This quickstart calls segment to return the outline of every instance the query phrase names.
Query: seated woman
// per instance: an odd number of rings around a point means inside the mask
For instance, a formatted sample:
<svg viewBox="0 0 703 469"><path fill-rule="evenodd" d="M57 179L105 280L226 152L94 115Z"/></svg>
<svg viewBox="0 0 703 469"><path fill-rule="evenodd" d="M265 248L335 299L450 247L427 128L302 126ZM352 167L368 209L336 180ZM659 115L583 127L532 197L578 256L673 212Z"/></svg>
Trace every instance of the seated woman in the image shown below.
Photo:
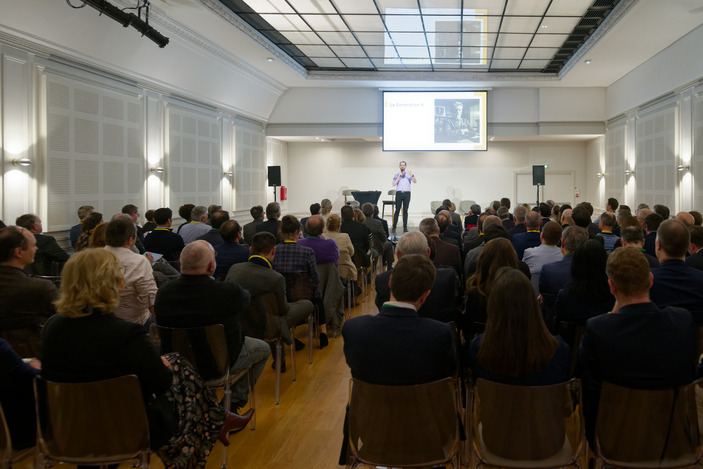
<svg viewBox="0 0 703 469"><path fill-rule="evenodd" d="M89 247L90 238L93 232L97 226L103 223L103 217L101 213L93 212L85 218L82 222L82 231L75 246L75 253Z"/></svg>
<svg viewBox="0 0 703 469"><path fill-rule="evenodd" d="M562 336L570 346L574 346L574 335L576 326L585 324L586 320L594 316L606 313L612 310L615 300L610 291L606 272L607 254L602 243L594 239L590 239L580 244L574 252L571 268L571 279L562 290L558 293L555 304L555 323L552 331ZM565 328L559 327L562 321L571 324Z"/></svg>
<svg viewBox="0 0 703 469"><path fill-rule="evenodd" d="M530 281L522 272L509 267L502 267L496 274L488 301L486 331L471 342L470 351L473 379L482 378L505 384L535 386L560 383L569 380L570 352L568 345L560 338L552 337L545 324Z"/></svg>
<svg viewBox="0 0 703 469"><path fill-rule="evenodd" d="M104 249L86 249L71 257L63 269L59 300L55 301L58 314L48 320L44 328L42 346L42 377L48 380L62 382L88 382L135 374L139 379L147 409L152 449L156 450L167 468L203 468L216 439L228 446L227 432L243 428L251 418L252 410L242 416L230 413L220 406L214 393L207 388L189 363L176 354L170 354L160 357L140 325L119 319L112 313L119 302L119 293L124 283L122 269L115 254Z"/></svg>

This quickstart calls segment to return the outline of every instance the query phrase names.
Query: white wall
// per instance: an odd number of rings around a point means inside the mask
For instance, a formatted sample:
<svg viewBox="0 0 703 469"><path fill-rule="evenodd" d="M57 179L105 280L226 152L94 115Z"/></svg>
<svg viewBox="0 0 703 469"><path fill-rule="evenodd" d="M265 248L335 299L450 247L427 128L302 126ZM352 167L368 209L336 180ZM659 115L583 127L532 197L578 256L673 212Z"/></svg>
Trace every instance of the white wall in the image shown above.
<svg viewBox="0 0 703 469"><path fill-rule="evenodd" d="M340 209L343 203L342 189L382 190L381 200L385 199L400 160L405 160L419 182L414 186L410 208L411 223L415 224L430 214L430 201L449 198L457 204L462 200L474 200L483 206L492 200L508 196L515 203L515 173L531 173L533 164L548 164L547 174L573 172L575 185L579 187L581 196L577 201L588 200L586 179L587 155L587 142L496 142L489 144L489 151L458 153L453 152L423 153L383 152L380 143L288 143L288 159L289 211L293 213L306 213L310 204L326 197L333 201L335 211ZM548 185L544 192L544 198L551 198ZM558 188L572 192L574 188Z"/></svg>

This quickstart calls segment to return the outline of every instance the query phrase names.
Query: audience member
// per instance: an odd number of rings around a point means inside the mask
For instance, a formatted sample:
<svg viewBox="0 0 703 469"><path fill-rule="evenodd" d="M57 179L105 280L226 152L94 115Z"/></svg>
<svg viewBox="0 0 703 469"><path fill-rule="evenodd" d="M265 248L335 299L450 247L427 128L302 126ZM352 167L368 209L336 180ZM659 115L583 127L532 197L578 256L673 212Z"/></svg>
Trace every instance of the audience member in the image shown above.
<svg viewBox="0 0 703 469"><path fill-rule="evenodd" d="M694 221L694 225L700 226L703 225L703 215L702 213L698 211L693 210L688 213L693 217Z"/></svg>
<svg viewBox="0 0 703 469"><path fill-rule="evenodd" d="M690 245L690 232L684 224L677 220L666 220L658 227L656 241L656 255L660 262L659 266L652 269L653 283L650 291L651 301L661 308L668 306L674 306L687 309L693 317L694 325L703 327L703 272L685 263L686 254Z"/></svg>
<svg viewBox="0 0 703 469"><path fill-rule="evenodd" d="M142 228L138 225L139 217L139 212L138 207L132 204L127 204L121 208L121 213L129 215L135 225L137 232L137 240L135 244L140 254L144 254L146 251L143 244L144 238L144 232Z"/></svg>
<svg viewBox="0 0 703 469"><path fill-rule="evenodd" d="M264 231L268 232L274 235L274 236L278 236L280 222L279 221L281 214L280 204L276 202L270 202L266 207L266 221L257 224L255 228L255 232L258 233Z"/></svg>
<svg viewBox="0 0 703 469"><path fill-rule="evenodd" d="M462 226L462 222L461 215L456 212L456 207L454 203L452 203L450 199L444 199L442 203L447 208L450 213L451 218L451 222L459 231L461 234Z"/></svg>
<svg viewBox="0 0 703 469"><path fill-rule="evenodd" d="M684 223L687 227L691 227L695 224L695 220L693 216L688 212L680 212L676 214L675 219Z"/></svg>
<svg viewBox="0 0 703 469"><path fill-rule="evenodd" d="M690 266L703 271L703 228L699 225L695 225L689 228L690 234L690 240L689 251L690 255L686 257L686 263Z"/></svg>
<svg viewBox="0 0 703 469"><path fill-rule="evenodd" d="M103 217L101 213L97 212L92 212L83 220L82 227L82 231L78 239L74 248L76 252L89 247L89 241L94 229L103 222Z"/></svg>
<svg viewBox="0 0 703 469"><path fill-rule="evenodd" d="M242 232L242 228L236 220L227 220L219 227L219 233L224 242L213 247L217 257L217 264L213 275L216 280L224 280L231 266L240 263L246 262L250 254L249 249L245 246L240 244ZM218 222L218 211L212 218L213 226Z"/></svg>
<svg viewBox="0 0 703 469"><path fill-rule="evenodd" d="M362 211L365 217L365 221L363 222L372 234L373 248L382 260L382 265L387 266L387 269L391 270L394 260L394 251L393 244L388 241L387 236L383 229L383 225L381 221L373 218L374 208L373 204L369 203L365 203L362 207Z"/></svg>
<svg viewBox="0 0 703 469"><path fill-rule="evenodd" d="M607 273L610 290L616 299L612 314L603 314L588 320L579 351L580 364L585 368L583 376L583 401L587 435L592 444L600 390L600 384L604 381L631 388L644 389L660 389L673 388L689 383L693 380L696 349L691 314L684 309L669 306L661 308L650 301L649 291L652 280L648 262L637 248L623 247L611 253L607 262ZM663 232L671 228L663 224ZM674 221L665 223L680 223Z"/></svg>
<svg viewBox="0 0 703 469"><path fill-rule="evenodd" d="M250 246L251 255L247 262L233 265L228 272L225 281L237 284L248 290L252 297L252 301L263 294L271 292L275 294L278 302L278 312L280 316L280 327L282 337L287 344L293 344L291 328L307 318L313 311L313 304L308 299L289 303L286 296L286 283L283 275L275 271L272 266L276 248L276 237L269 232L260 232L255 235ZM285 371L285 355L281 364L281 372Z"/></svg>
<svg viewBox="0 0 703 469"><path fill-rule="evenodd" d="M340 232L348 234L354 247L355 255L361 260L361 266L366 267L370 267L370 260L368 254L370 246L369 238L370 234L370 230L365 225L354 220L354 209L346 205L341 208L341 213L342 223L340 227Z"/></svg>
<svg viewBox="0 0 703 469"><path fill-rule="evenodd" d="M27 230L20 227L11 226L0 229L0 306L0 332L9 333L12 329L16 329L43 324L47 318L55 313L53 302L58 296L58 291L52 282L43 279L28 277L24 269L33 263L37 248L35 236Z"/></svg>
<svg viewBox="0 0 703 469"><path fill-rule="evenodd" d="M636 213L636 217L638 225L643 231L644 233L645 227L645 219L648 215L652 213L652 211L648 208L641 208L643 209L638 209Z"/></svg>
<svg viewBox="0 0 703 469"><path fill-rule="evenodd" d="M539 279L539 292L542 296L542 306L543 312L549 310L554 306L554 302L558 293L571 279L571 267L575 251L579 245L588 239L588 233L586 229L576 226L569 226L561 232L561 248L562 259L558 261L544 264L540 272Z"/></svg>
<svg viewBox="0 0 703 469"><path fill-rule="evenodd" d="M250 208L250 214L254 220L243 226L243 234L244 240L247 245L251 245L252 240L257 231L255 230L259 224L263 222L264 214L264 209L261 205L257 205Z"/></svg>
<svg viewBox="0 0 703 469"><path fill-rule="evenodd" d="M458 276L462 274L461 266L462 266L459 248L456 246L440 239L440 229L435 218L425 218L420 222L419 227L420 232L432 240L434 244L434 256L432 259L436 266L450 267L455 271Z"/></svg>
<svg viewBox="0 0 703 469"><path fill-rule="evenodd" d="M229 212L221 210L212 214L210 221L210 230L204 234L200 235L197 239L206 241L215 247L225 242L220 232L220 229L223 224L230 219Z"/></svg>
<svg viewBox="0 0 703 469"><path fill-rule="evenodd" d="M508 235L512 238L515 234L524 233L528 230L525 223L527 212L526 208L523 206L516 206L513 212L513 219L515 223L514 227L508 230Z"/></svg>
<svg viewBox="0 0 703 469"><path fill-rule="evenodd" d="M476 204L472 204L469 211L468 215L464 219L464 228L467 233L472 229L477 226L478 217L481 213L480 205Z"/></svg>
<svg viewBox="0 0 703 469"><path fill-rule="evenodd" d="M647 253L653 256L657 257L656 252L656 242L657 232L660 225L664 220L658 213L651 213L645 217L644 222L645 235L644 244L644 248Z"/></svg>
<svg viewBox="0 0 703 469"><path fill-rule="evenodd" d="M71 227L69 234L70 243L72 248L75 250L75 246L82 231L82 225L83 221L88 215L94 211L94 207L90 205L83 205L77 209L77 214L79 218L80 222L77 224Z"/></svg>
<svg viewBox="0 0 703 469"><path fill-rule="evenodd" d="M28 274L39 275L51 275L55 273L53 266L54 262L63 263L69 258L69 254L59 246L54 237L48 235L42 234L43 229L41 220L38 216L31 214L26 214L16 218L16 225L29 231L33 234L36 241L36 255L33 256L33 262L28 263L24 268Z"/></svg>
<svg viewBox="0 0 703 469"><path fill-rule="evenodd" d="M628 246L637 248L645 255L651 268L659 266L659 261L656 257L649 254L644 248L644 238L643 231L637 226L629 226L621 230L621 236L622 246Z"/></svg>
<svg viewBox="0 0 703 469"><path fill-rule="evenodd" d="M42 335L42 377L48 380L63 382L88 382L131 374L135 374L139 379L150 425L150 444L168 468L178 463L193 467L202 467L216 440L228 445L228 431L245 427L249 419L228 412L219 405L216 395L208 389L193 368L177 354L168 354L160 357L140 326L118 318L112 312L119 301L119 291L122 280L122 268L114 254L104 249L88 249L74 255L67 263L62 273L61 295L57 303L57 313L47 322Z"/></svg>
<svg viewBox="0 0 703 469"><path fill-rule="evenodd" d="M28 364L15 352L7 341L0 339L0 403L10 434L12 448L4 448L5 440L3 440L3 448L9 450L10 454L14 450L18 451L27 448L34 447L36 440L36 428L35 403L33 385L34 379L39 373L42 364L34 358ZM3 454L3 459L7 456Z"/></svg>
<svg viewBox="0 0 703 469"><path fill-rule="evenodd" d="M279 237L284 241L276 247L276 254L273 260L273 269L283 275L286 280L286 291L290 297L293 292L298 296L309 300L317 306L318 322L320 329L320 349L328 344L328 339L326 333L326 320L324 306L319 285L319 276L316 266L316 259L314 251L309 247L299 244L301 224L294 215L285 215L281 220L279 231ZM310 289L306 291L295 287L301 276L307 278L307 283L302 283ZM302 348L302 342L296 342L298 349Z"/></svg>
<svg viewBox="0 0 703 469"><path fill-rule="evenodd" d="M596 236L603 238L604 242L604 246L606 251L612 251L615 247L615 243L619 237L612 233L616 223L615 217L612 213L608 212L604 212L600 217L599 224L599 228L600 232Z"/></svg>
<svg viewBox="0 0 703 469"><path fill-rule="evenodd" d="M470 348L472 379L482 378L506 384L536 386L560 383L569 380L570 353L569 346L560 338L553 337L544 323L536 297L531 294L531 282L518 270L508 267L501 267L496 273L488 299L486 328L484 333L472 340Z"/></svg>
<svg viewBox="0 0 703 469"><path fill-rule="evenodd" d="M510 238L507 231L501 224L484 224L485 229L483 238L485 243L470 251L471 256L468 256L468 262L465 263L464 268L464 278L468 278L475 273L478 263L478 257L486 243L497 238L504 238L509 240ZM529 272L528 266L521 261L519 261L519 265L524 267L526 272ZM486 221L490 221L488 217Z"/></svg>
<svg viewBox="0 0 703 469"><path fill-rule="evenodd" d="M212 278L216 265L214 248L205 241L196 240L185 247L181 253L180 259L182 275L159 288L154 306L157 323L162 326L171 327L199 327L217 324L224 324L231 373L233 376L250 367L253 369L254 383L259 378L269 357L270 351L268 344L261 340L244 336L240 322L239 315L247 310L250 302L250 293L234 282L218 282ZM247 379L241 379L232 385L232 402L230 410L236 412L248 402L248 386Z"/></svg>
<svg viewBox="0 0 703 469"><path fill-rule="evenodd" d="M102 222L93 229L93 230L88 240L88 248L104 248L107 244L105 234L108 223Z"/></svg>
<svg viewBox="0 0 703 469"><path fill-rule="evenodd" d="M312 203L309 208L311 216L318 215L319 215L321 207L321 204L317 203ZM304 236L306 234L306 230L305 227L306 223L309 218L310 217L305 217L300 220Z"/></svg>
<svg viewBox="0 0 703 469"><path fill-rule="evenodd" d="M388 225L387 221L380 217L379 214L379 210L377 205L373 205L373 218L381 222L383 227L384 232L387 239L389 236L389 232ZM322 219L326 221L326 217Z"/></svg>
<svg viewBox="0 0 703 469"><path fill-rule="evenodd" d="M186 245L194 241L199 237L209 232L211 228L207 223L208 219L208 209L204 206L195 206L191 212L191 221L184 225L178 232Z"/></svg>
<svg viewBox="0 0 703 469"><path fill-rule="evenodd" d="M320 214L326 226L327 219L329 216L331 212L332 208L332 203L329 199L325 198L321 200L320 205ZM385 227L387 231L387 222L385 226Z"/></svg>
<svg viewBox="0 0 703 469"><path fill-rule="evenodd" d="M312 249L315 256L316 264L332 263L339 269L339 263L340 251L335 241L331 239L326 239L322 237L323 229L323 221L321 215L314 215L308 218L308 222L305 225L306 237L298 241L298 244Z"/></svg>
<svg viewBox="0 0 703 469"><path fill-rule="evenodd" d="M518 259L522 261L525 249L538 246L541 244L540 235L540 213L532 211L526 214L526 232L515 234L511 237L511 242L515 249Z"/></svg>
<svg viewBox="0 0 703 469"><path fill-rule="evenodd" d="M545 202L541 202L537 208L539 213L541 217L540 225L540 229L547 223L551 220L551 211L552 205Z"/></svg>
<svg viewBox="0 0 703 469"><path fill-rule="evenodd" d="M540 234L541 245L534 247L525 249L523 257L523 261L527 264L530 270L532 284L534 289L535 295L539 295L540 275L543 265L560 261L563 257L561 248L557 246L561 238L562 228L557 222L551 221L544 225Z"/></svg>
<svg viewBox="0 0 703 469"><path fill-rule="evenodd" d="M206 224L210 225L211 221L211 218L213 214L222 210L222 206L218 204L212 204L207 207L208 218Z"/></svg>
<svg viewBox="0 0 703 469"><path fill-rule="evenodd" d="M165 260L174 263L178 261L181 251L185 245L183 238L178 234L172 232L170 227L172 223L172 211L168 208L160 208L155 211L154 219L158 226L145 238L144 245L147 251L162 254Z"/></svg>
<svg viewBox="0 0 703 469"><path fill-rule="evenodd" d="M661 221L667 221L670 217L670 210L667 206L659 204L657 204L652 207L653 211L661 216L663 220Z"/></svg>
<svg viewBox="0 0 703 469"><path fill-rule="evenodd" d="M119 302L114 310L114 314L119 318L142 325L147 333L154 313L153 307L157 290L152 267L148 259L141 255L134 253L131 249L137 239L136 230L132 220L120 217L108 222L105 235L107 245L105 249L115 254L123 270L123 287L120 293Z"/></svg>
<svg viewBox="0 0 703 469"><path fill-rule="evenodd" d="M473 249L484 243L483 242L483 224L487 217L491 216L489 213L485 212L478 215L478 217L476 221L476 225L467 236L464 242L462 252L469 253ZM471 232L475 233L474 237Z"/></svg>
<svg viewBox="0 0 703 469"><path fill-rule="evenodd" d="M515 227L515 222L510 217L510 212L508 207L501 206L497 212L497 215L500 219L503 226L508 230L509 230Z"/></svg>
<svg viewBox="0 0 703 469"><path fill-rule="evenodd" d="M462 296L458 277L454 269L438 267L436 265L436 278L431 288L431 292L424 303L417 311L419 316L431 318L443 322L458 322L459 312ZM405 234L399 239L397 249L398 259L410 255L417 255L429 257L429 247L426 236L419 232L410 232ZM392 272L387 271L377 275L375 280L376 292L375 303L379 311L383 308L383 304L389 300L391 295L390 286Z"/></svg>
<svg viewBox="0 0 703 469"><path fill-rule="evenodd" d="M145 212L144 216L147 221L143 226L142 229L144 233L145 234L151 231L158 226L154 220L154 216L155 210L151 209L150 209Z"/></svg>
<svg viewBox="0 0 703 469"><path fill-rule="evenodd" d="M179 215L184 221L177 229L176 233L180 234L181 229L188 224L191 220L191 215L192 211L195 207L195 204L185 204L179 207L178 211ZM156 226L152 228L152 230L157 227Z"/></svg>
<svg viewBox="0 0 703 469"><path fill-rule="evenodd" d="M354 252L354 247L348 234L340 232L341 220L339 215L333 214L328 216L326 223L327 232L324 234L324 238L333 240L336 244L339 250L339 257L338 264L340 277L345 280L343 282L346 286L346 281L355 279L357 276L357 271L352 259Z"/></svg>

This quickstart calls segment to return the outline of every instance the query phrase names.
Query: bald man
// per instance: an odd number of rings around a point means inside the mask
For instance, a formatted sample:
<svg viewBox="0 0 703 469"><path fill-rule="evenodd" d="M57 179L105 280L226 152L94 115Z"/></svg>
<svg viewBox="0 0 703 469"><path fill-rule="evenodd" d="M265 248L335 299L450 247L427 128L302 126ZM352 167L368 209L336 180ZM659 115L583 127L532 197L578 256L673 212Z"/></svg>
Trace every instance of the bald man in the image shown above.
<svg viewBox="0 0 703 469"><path fill-rule="evenodd" d="M214 249L207 241L197 240L187 245L181 252L180 259L182 274L179 278L166 283L157 292L154 306L157 324L169 327L198 327L216 324L224 324L227 341L231 373L235 375L246 368L253 367L255 379L257 381L270 355L270 346L264 341L244 336L238 315L246 310L250 302L250 293L236 283L216 281L212 276L216 267ZM233 412L244 406L248 399L248 380L240 380L232 385L232 401L231 408Z"/></svg>
<svg viewBox="0 0 703 469"><path fill-rule="evenodd" d="M687 227L691 227L695 224L695 220L693 216L688 212L680 212L676 214L675 219L684 223Z"/></svg>

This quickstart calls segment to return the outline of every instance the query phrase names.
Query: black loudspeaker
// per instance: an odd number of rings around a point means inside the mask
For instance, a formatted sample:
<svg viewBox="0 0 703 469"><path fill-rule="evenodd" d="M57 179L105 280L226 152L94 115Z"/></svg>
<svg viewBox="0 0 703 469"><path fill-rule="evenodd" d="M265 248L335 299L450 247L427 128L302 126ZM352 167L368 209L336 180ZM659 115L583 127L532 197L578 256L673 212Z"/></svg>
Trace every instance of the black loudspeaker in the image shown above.
<svg viewBox="0 0 703 469"><path fill-rule="evenodd" d="M281 186L281 166L268 166L268 187L277 186Z"/></svg>
<svg viewBox="0 0 703 469"><path fill-rule="evenodd" d="M545 165L533 165L533 186L545 185Z"/></svg>

